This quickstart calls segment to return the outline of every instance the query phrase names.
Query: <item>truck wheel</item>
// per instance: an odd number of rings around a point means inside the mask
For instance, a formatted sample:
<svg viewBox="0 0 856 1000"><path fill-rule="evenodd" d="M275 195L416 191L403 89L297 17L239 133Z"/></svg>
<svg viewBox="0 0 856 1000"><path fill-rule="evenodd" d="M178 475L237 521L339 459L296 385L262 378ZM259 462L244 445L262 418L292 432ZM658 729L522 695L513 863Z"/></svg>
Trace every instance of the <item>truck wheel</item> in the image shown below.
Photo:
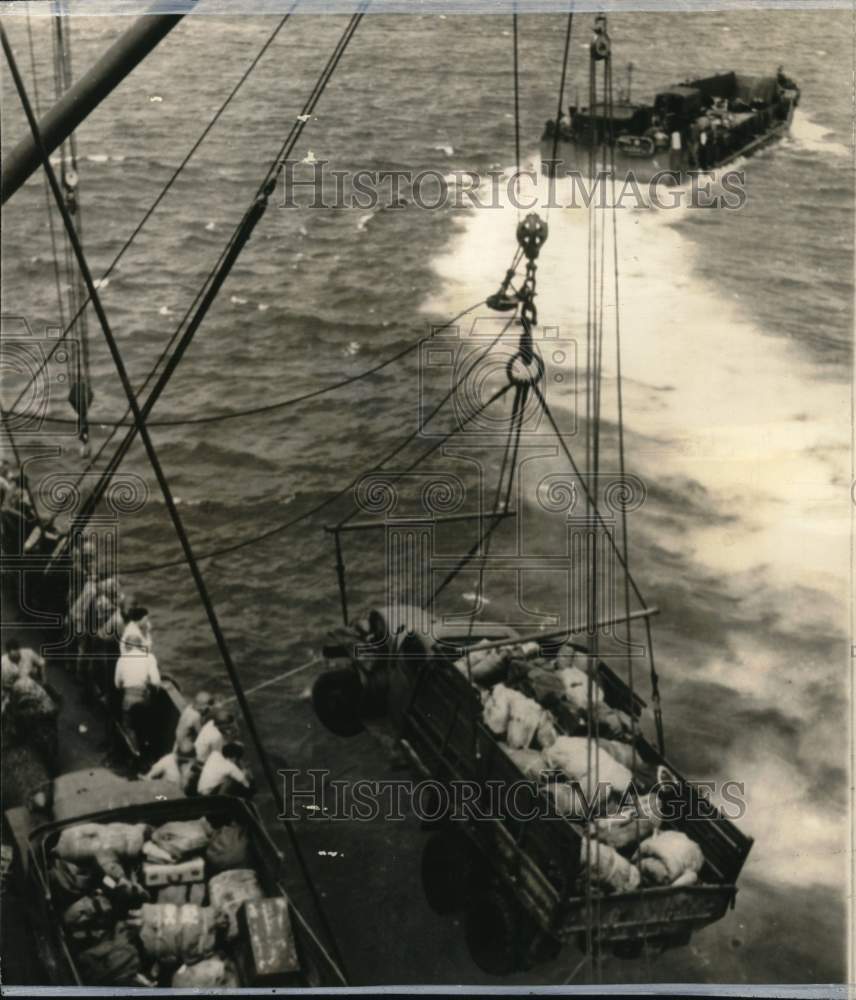
<svg viewBox="0 0 856 1000"><path fill-rule="evenodd" d="M466 942L473 960L482 971L495 976L505 976L523 968L519 947L520 914L518 906L501 890L491 890L477 896L468 910L466 921Z"/></svg>
<svg viewBox="0 0 856 1000"><path fill-rule="evenodd" d="M519 935L519 953L521 958L520 963L523 969L529 969L554 960L560 953L562 949L562 943L553 936L542 930L528 914L522 914Z"/></svg>
<svg viewBox="0 0 856 1000"><path fill-rule="evenodd" d="M463 833L443 828L429 837L424 846L421 861L421 878L426 900L433 911L440 914L449 914L459 912L465 908L478 884L484 867L475 847Z"/></svg>
<svg viewBox="0 0 856 1000"><path fill-rule="evenodd" d="M337 735L345 737L355 736L363 730L360 708L362 699L362 688L359 678L353 669L343 668L322 673L316 680L312 689L312 704L317 716L324 726Z"/></svg>

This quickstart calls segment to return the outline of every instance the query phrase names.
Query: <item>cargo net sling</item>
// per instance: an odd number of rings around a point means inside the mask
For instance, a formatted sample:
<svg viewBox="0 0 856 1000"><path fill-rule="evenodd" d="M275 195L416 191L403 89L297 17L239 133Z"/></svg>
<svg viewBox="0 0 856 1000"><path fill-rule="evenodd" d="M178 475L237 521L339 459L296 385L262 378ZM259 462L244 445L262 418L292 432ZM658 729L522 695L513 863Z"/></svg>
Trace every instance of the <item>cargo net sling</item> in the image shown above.
<svg viewBox="0 0 856 1000"><path fill-rule="evenodd" d="M166 821L154 826L141 822L82 822L67 826L44 843L45 861L51 897L80 982L90 986L153 986L183 988L219 988L271 982L300 984L300 966L288 902L267 879L249 821L229 799L208 800L208 813L195 818Z"/></svg>

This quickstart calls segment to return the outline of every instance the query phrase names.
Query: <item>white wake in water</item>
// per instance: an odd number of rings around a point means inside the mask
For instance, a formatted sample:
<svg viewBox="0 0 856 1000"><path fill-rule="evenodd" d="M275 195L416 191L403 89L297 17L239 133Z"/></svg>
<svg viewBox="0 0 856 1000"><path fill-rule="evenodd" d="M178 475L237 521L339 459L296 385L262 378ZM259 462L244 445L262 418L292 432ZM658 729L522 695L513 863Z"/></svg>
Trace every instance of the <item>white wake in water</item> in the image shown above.
<svg viewBox="0 0 856 1000"><path fill-rule="evenodd" d="M839 157L848 157L853 154L848 147L830 138L835 134L832 130L815 122L798 108L795 112L791 127L791 139L798 147L811 152Z"/></svg>

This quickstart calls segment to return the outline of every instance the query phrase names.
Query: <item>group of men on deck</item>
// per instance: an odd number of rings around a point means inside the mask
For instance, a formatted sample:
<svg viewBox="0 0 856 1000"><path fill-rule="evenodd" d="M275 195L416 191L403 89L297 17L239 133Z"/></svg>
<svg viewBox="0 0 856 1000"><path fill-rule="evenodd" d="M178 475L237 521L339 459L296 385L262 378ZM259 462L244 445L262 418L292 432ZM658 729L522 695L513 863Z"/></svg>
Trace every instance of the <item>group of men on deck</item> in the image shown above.
<svg viewBox="0 0 856 1000"><path fill-rule="evenodd" d="M245 796L253 790L252 778L247 768L242 765L243 747L236 735L234 718L225 706L218 704L206 691L201 691L182 710L177 723L173 749L157 761L144 776L147 780L164 779L178 786L187 794L233 794Z"/></svg>
<svg viewBox="0 0 856 1000"><path fill-rule="evenodd" d="M101 691L114 706L126 732L133 738L142 760L152 763L153 726L160 724L152 710L162 678L153 648L152 623L148 608L125 597L115 576L100 580L84 550L81 563L83 582L70 602L69 621L78 638L77 675L90 687ZM232 713L204 690L183 708L177 723L172 750L154 763L143 776L150 779L161 778L173 782L187 794L250 794L253 789L252 777L243 763L243 749Z"/></svg>

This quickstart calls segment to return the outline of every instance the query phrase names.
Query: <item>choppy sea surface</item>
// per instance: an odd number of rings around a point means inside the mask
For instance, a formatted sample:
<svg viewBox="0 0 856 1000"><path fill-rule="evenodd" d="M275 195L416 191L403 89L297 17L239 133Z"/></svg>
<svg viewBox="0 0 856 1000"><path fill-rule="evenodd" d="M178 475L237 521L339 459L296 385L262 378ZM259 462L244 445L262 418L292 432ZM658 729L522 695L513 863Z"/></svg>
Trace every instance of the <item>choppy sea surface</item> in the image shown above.
<svg viewBox="0 0 856 1000"><path fill-rule="evenodd" d="M617 69L632 60L634 97L650 97L661 85L718 69L770 73L782 62L803 90L790 137L744 162L746 202L740 211L632 208L617 213L628 471L647 484L647 500L630 518L632 566L652 605L669 755L689 777L745 782L743 829L755 838L733 913L653 964L607 961L605 981L840 982L846 975L849 457L853 247L852 16L838 12L627 13L610 17ZM281 207L279 190L154 413L155 418L196 416L269 404L366 370L496 289L513 251L517 213L504 196L495 208L343 208ZM455 184L454 171L506 171L514 162L510 16L366 16L295 151L339 170L429 170ZM154 437L194 544L201 554L257 535L326 499L417 427L426 356L417 350L371 379L296 407L236 421L155 429ZM243 213L344 26L345 18L294 17L283 31L101 291L133 380L142 382ZM187 18L77 132L84 246L99 276L272 29L275 18ZM459 925L430 913L417 888L422 833L415 823L349 829L308 821L300 832L355 982L487 982L468 957ZM297 528L204 564L207 581L247 687L307 662L339 615L332 547L321 526L349 510L342 502ZM153 610L159 661L189 689L228 690L189 572L180 565L149 574L132 569L180 559L180 551L139 444L124 465L152 486L151 501L122 523L120 563L125 587ZM346 745L322 731L305 700L312 668L255 696L259 723L276 761L295 767L328 766L338 777L383 777L390 764L365 735ZM4 209L3 314L27 319L36 337L59 321L42 184L36 177ZM586 319L587 212L553 207L538 270L539 321L582 346ZM554 114L565 17L531 14L519 22L523 159L537 171L542 122ZM354 607L383 599L384 542L374 534L347 540ZM92 321L93 446L124 407L109 356ZM92 62L125 26L119 18L73 18L70 23L75 72ZM567 94L586 96L589 15L576 16ZM43 104L53 85L48 20L34 18L35 64ZM614 362L606 351L604 466L614 469ZM513 579L486 577L490 616L512 616ZM8 73L3 69L4 146L24 129ZM549 611L558 584L534 573L526 583L527 609ZM579 959L571 949L527 979L560 984ZM28 83L32 83L25 20L16 16L6 26ZM472 453L432 462L476 486ZM73 443L46 431L41 441L62 447L61 466L73 472L82 462ZM465 610L477 577L471 570L454 587L449 606ZM497 473L499 450L478 458L488 484ZM519 516L535 518L537 501L523 491ZM56 385L50 412L69 415ZM545 473L565 471L559 456L542 461ZM573 396L555 401L561 413L573 410ZM450 538L453 552L467 548L460 532ZM422 438L399 462L436 440Z"/></svg>

